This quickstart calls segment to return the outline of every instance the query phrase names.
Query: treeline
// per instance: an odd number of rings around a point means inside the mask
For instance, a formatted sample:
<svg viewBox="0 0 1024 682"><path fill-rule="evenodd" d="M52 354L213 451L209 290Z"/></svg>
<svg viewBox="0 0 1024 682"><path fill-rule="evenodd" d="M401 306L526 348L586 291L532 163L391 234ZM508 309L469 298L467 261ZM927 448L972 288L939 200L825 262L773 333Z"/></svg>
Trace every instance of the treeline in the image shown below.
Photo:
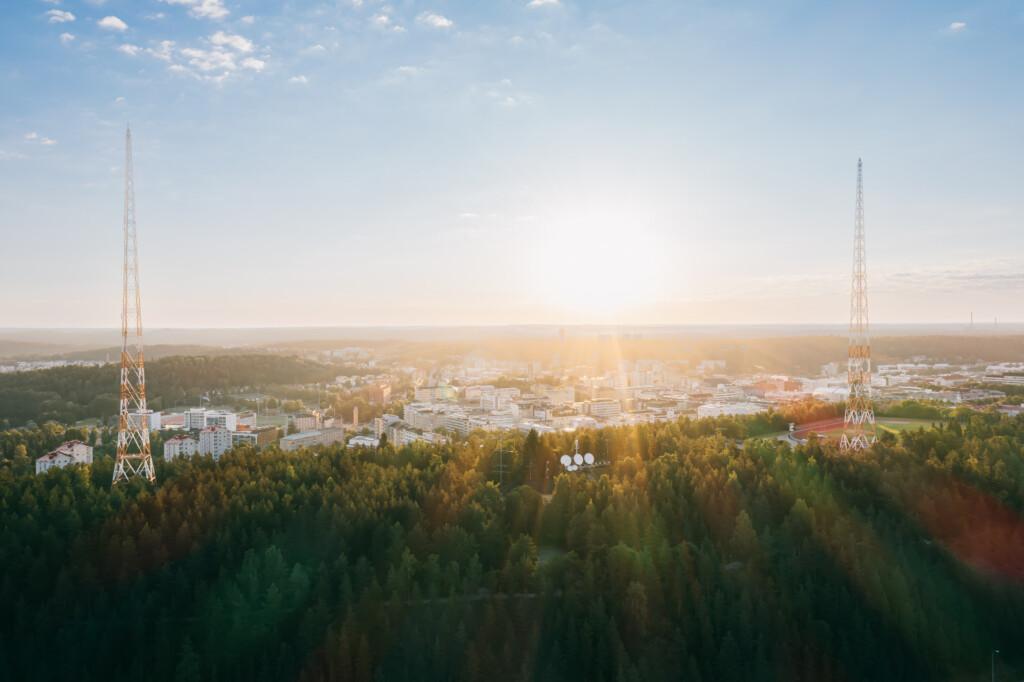
<svg viewBox="0 0 1024 682"><path fill-rule="evenodd" d="M826 363L837 362L845 370L848 341L845 334L822 336L799 335L768 337L742 337L687 335L570 335L566 339L517 337L492 338L473 344L452 344L452 349L459 351L471 350L487 357L509 360L533 360L549 362L556 358L563 366L592 365L608 370L619 367L622 361L653 360L688 363L691 368L706 359L725 360L727 373L754 373L759 372L816 375ZM872 339L872 357L875 364L908 362L910 358L922 358L930 362L968 363L981 362L1024 362L1024 335L946 335L877 336ZM431 352L441 352L424 343L419 357L432 357Z"/></svg>
<svg viewBox="0 0 1024 682"><path fill-rule="evenodd" d="M815 442L794 451L773 439L738 442L753 419L687 421L571 434L492 439L477 435L453 445L352 452L337 448L291 453L237 450L216 463L205 457L158 464L158 487L138 483L110 490L111 460L101 456L92 467L31 477L0 469L0 604L0 668L9 679L283 680L704 680L969 680L987 674L992 646L1003 651L997 663L1005 680L1024 672L1024 522L1024 419L959 412L936 429L889 436L871 452L851 458ZM571 450L573 438L607 464L588 475L557 475L559 455Z"/></svg>
<svg viewBox="0 0 1024 682"><path fill-rule="evenodd" d="M295 357L271 355L241 355L237 356L178 356L160 359L146 364L148 406L155 411L181 404L198 404L199 397L205 393L288 384L332 381L336 373L329 367ZM50 420L69 423L88 418L106 419L118 413L119 369L115 364L99 367L68 367L0 375L0 427L19 426L30 421L40 423Z"/></svg>

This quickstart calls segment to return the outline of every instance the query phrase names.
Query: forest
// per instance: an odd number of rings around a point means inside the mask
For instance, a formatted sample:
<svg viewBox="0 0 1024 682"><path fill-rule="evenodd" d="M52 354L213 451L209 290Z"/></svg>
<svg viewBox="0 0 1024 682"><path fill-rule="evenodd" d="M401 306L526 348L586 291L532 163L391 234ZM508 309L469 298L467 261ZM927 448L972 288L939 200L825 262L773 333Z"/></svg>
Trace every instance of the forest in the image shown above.
<svg viewBox="0 0 1024 682"><path fill-rule="evenodd" d="M1024 458L1024 419L958 410L935 429L889 434L871 451L851 458L815 440L795 449L775 440L748 437L749 419L691 420L575 434L602 466L583 474L558 474L557 456L571 449L573 434L515 436L514 440L480 433L454 444L348 451L339 447L294 452L235 450L216 463L204 457L158 463L158 484L110 487L112 461L104 454L89 468L56 470L38 478L9 466L0 469L0 604L0 670L19 680L440 680L987 680L993 660L998 680L1017 680L1024 671Z"/></svg>
<svg viewBox="0 0 1024 682"><path fill-rule="evenodd" d="M149 408L158 411L172 406L198 402L200 396L210 391L224 391L229 389L332 381L337 373L331 367L293 357L260 354L256 355L195 356L172 356L147 363L146 372ZM85 418L105 419L118 413L118 368L115 364L96 367L66 367L0 375L0 427L22 425L30 421L41 423L51 420L63 423L72 423Z"/></svg>

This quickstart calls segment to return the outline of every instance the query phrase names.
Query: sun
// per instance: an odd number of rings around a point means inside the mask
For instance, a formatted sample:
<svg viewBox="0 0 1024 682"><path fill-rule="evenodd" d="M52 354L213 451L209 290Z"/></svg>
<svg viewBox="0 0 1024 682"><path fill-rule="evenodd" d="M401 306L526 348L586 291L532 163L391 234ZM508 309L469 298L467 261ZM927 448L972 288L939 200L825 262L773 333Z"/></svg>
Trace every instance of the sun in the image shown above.
<svg viewBox="0 0 1024 682"><path fill-rule="evenodd" d="M582 322L615 322L628 314L631 309L651 306L660 293L665 255L658 247L651 229L624 216L607 212L600 215L555 218L545 222L536 234L534 250L533 292L543 304L564 319Z"/></svg>

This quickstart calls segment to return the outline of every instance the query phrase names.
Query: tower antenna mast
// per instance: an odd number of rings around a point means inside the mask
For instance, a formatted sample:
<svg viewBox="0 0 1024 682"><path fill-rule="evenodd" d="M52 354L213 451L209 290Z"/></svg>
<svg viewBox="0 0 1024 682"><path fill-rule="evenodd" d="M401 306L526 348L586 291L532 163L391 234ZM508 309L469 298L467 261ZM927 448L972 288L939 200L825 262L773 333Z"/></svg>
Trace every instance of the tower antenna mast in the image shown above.
<svg viewBox="0 0 1024 682"><path fill-rule="evenodd" d="M858 158L854 250L851 296L848 350L848 373L849 395L844 418L844 431L840 445L842 451L854 451L867 449L877 441L875 421L871 398L871 357L868 310L866 265L862 161Z"/></svg>
<svg viewBox="0 0 1024 682"><path fill-rule="evenodd" d="M125 146L125 187L123 237L122 338L120 381L119 425L115 465L113 473L113 485L139 475L152 482L156 479L152 457L149 430L149 412L146 401L141 305L133 178L132 140L129 126L126 130Z"/></svg>

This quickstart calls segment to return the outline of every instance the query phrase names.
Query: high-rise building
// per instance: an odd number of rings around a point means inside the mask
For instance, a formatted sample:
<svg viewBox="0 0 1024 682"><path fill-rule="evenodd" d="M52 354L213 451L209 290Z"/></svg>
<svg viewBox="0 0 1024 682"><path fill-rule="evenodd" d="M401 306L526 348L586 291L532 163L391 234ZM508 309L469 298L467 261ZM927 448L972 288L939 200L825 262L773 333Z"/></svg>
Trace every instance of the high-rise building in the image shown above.
<svg viewBox="0 0 1024 682"><path fill-rule="evenodd" d="M209 426L199 431L198 450L199 454L211 454L217 461L227 451L232 448L232 433L227 429L222 426Z"/></svg>

